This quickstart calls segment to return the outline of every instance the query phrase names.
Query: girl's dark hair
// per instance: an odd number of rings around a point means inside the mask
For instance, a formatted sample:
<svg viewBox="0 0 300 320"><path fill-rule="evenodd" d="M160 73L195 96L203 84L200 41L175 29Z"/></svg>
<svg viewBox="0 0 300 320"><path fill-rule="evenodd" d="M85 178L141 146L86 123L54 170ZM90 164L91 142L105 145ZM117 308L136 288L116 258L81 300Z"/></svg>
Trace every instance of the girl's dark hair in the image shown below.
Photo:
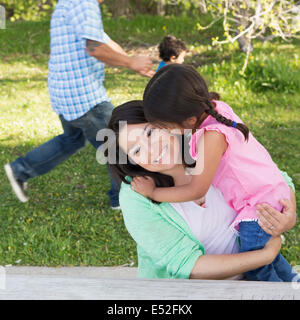
<svg viewBox="0 0 300 320"><path fill-rule="evenodd" d="M192 66L177 64L172 64L160 69L149 81L145 89L143 97L143 106L146 119L150 122L165 126L165 123L175 123L182 126L183 122L190 117L196 116L198 120L197 127L201 122L200 118L205 113L212 116L219 122L230 127L235 123L217 112L215 104L212 100L220 100L220 95L214 92L209 92L206 82ZM250 133L247 126L242 123L237 123L235 128L239 130L244 136L247 141Z"/></svg>
<svg viewBox="0 0 300 320"><path fill-rule="evenodd" d="M166 62L170 61L171 57L174 56L177 58L180 54L182 52L187 50L186 46L185 46L184 42L171 35L169 35L164 37L162 41L159 45L158 47L159 53L159 55L162 60Z"/></svg>
<svg viewBox="0 0 300 320"><path fill-rule="evenodd" d="M119 146L119 141L120 121L126 121L128 125L133 124L139 124L148 122L145 117L142 105L142 101L137 100L133 100L125 103L117 107L113 110L111 118L107 128L111 129L114 132L116 136L114 148L113 148L116 152L116 164L113 164L108 161L108 165L113 176L120 186L122 181L127 184L131 183L126 180L126 176L134 177L139 176L150 176L154 181L157 187L170 187L174 186L174 182L172 177L168 175L157 172L149 171L138 165L133 163L129 160L128 156ZM121 163L120 159L125 159L127 160L125 164ZM191 163L186 166L193 167L196 163ZM188 143L182 143L182 146L188 146ZM186 149L184 157L186 157L188 151ZM105 155L109 156L107 150ZM186 159L190 160L191 159L185 158ZM184 136L181 137L184 139Z"/></svg>

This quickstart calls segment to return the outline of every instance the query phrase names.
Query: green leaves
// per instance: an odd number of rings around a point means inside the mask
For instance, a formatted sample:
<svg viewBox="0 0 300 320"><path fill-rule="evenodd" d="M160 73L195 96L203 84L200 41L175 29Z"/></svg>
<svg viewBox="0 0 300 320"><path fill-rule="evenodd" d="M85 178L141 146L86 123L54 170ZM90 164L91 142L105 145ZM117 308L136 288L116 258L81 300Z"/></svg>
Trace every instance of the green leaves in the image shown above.
<svg viewBox="0 0 300 320"><path fill-rule="evenodd" d="M28 20L35 21L43 19L49 17L57 2L57 0L1 0L1 4L5 7L6 11L11 13L10 20L13 22L21 19L24 20Z"/></svg>
<svg viewBox="0 0 300 320"><path fill-rule="evenodd" d="M277 92L293 93L299 91L300 91L300 72L299 67L294 67L291 63L293 59L286 60L286 58L282 56L271 54L270 56L262 58L258 57L249 63L245 73L246 78L248 86L253 90L257 92L262 92L270 90L274 90Z"/></svg>

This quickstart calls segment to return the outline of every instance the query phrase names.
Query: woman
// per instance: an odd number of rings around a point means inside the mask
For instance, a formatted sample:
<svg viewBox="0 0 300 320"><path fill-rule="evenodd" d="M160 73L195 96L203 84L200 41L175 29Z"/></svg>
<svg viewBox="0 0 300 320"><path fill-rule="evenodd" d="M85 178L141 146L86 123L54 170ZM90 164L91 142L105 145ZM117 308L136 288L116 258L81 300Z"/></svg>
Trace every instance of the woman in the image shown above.
<svg viewBox="0 0 300 320"><path fill-rule="evenodd" d="M185 174L185 165L178 160L182 159L182 146L178 137L154 128L145 119L141 101L131 101L120 106L114 110L108 127L116 134L116 164L110 164L112 172L118 180L122 182L119 197L126 227L137 244L138 256L138 276L145 278L185 278L208 279L223 279L241 274L245 272L271 263L280 249L280 241L279 234L293 227L296 221L294 193L291 191L292 202L286 200L284 215L266 206L261 210L266 219L261 218L261 224L265 231L274 236L263 249L238 254L238 245L236 237L230 227L236 215L233 209L228 206L219 190L211 186L206 196L204 209L202 199L183 203L155 203L132 190L130 183L132 177L139 177L143 179L147 176L153 178L157 186L164 187L186 184L191 177ZM108 153L109 163L111 163L115 156ZM127 121L127 127L120 126L120 121ZM292 185L291 180L286 176L287 182ZM268 211L273 213L268 215ZM272 224L272 230L269 229Z"/></svg>

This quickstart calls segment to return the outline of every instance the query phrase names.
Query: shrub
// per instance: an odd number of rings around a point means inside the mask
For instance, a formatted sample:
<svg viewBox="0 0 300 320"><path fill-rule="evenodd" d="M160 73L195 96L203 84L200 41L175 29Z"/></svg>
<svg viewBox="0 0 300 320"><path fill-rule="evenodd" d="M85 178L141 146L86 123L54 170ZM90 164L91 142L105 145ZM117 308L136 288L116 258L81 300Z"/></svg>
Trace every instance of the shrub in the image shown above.
<svg viewBox="0 0 300 320"><path fill-rule="evenodd" d="M280 57L275 57L274 55L270 55L269 57L261 59L260 60L258 56L255 60L250 61L247 68L245 72L245 76L248 86L254 91L258 92L262 92L268 90L275 90L279 92L293 93L300 89L300 72L299 67L296 60L293 64L289 64L286 60L286 58Z"/></svg>
<svg viewBox="0 0 300 320"><path fill-rule="evenodd" d="M0 0L0 4L5 8L6 12L6 17L12 21L21 20L19 19L26 20L38 20L49 17L55 6L58 0Z"/></svg>

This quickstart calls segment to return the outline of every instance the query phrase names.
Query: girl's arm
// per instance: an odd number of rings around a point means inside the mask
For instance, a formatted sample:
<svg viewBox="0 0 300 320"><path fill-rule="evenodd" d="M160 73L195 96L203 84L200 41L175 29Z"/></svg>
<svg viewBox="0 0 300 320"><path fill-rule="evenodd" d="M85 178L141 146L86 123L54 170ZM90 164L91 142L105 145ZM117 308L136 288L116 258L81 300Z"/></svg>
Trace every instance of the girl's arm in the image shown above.
<svg viewBox="0 0 300 320"><path fill-rule="evenodd" d="M150 179L133 179L132 184L133 190L145 196L158 202L183 202L195 200L205 196L213 180L221 159L227 148L227 144L224 135L215 131L208 131L203 135L202 135L198 142L197 149L197 159L196 166L191 173L193 176L191 182L188 184L180 186L167 188L156 188L152 180Z"/></svg>
<svg viewBox="0 0 300 320"><path fill-rule="evenodd" d="M235 254L207 255L200 256L196 262L189 277L192 279L212 279L219 280L228 278L260 267L269 264L274 260L280 249L281 243L281 237L276 237L269 240L263 249Z"/></svg>

